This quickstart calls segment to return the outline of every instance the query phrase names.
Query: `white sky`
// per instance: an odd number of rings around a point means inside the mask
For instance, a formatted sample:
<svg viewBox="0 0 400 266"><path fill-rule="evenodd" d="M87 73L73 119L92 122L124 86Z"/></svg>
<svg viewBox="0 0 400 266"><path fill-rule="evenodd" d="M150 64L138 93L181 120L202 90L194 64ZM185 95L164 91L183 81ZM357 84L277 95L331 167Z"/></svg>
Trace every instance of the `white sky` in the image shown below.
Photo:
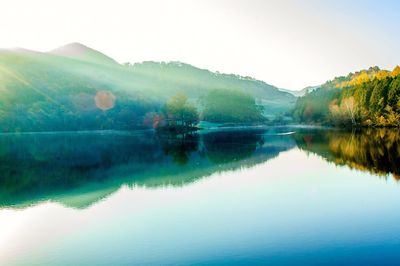
<svg viewBox="0 0 400 266"><path fill-rule="evenodd" d="M59 0L0 0L0 47L22 47L35 50L46 51L71 42L79 42L105 53L120 62L139 62L147 60L164 61L180 61L215 71L252 76L279 87L298 90L306 86L320 84L335 76L376 65L391 69L400 62L400 36L399 32L400 20L400 1L345 1L289 0L285 1L239 0L159 0L126 1L120 0L105 1Z"/></svg>

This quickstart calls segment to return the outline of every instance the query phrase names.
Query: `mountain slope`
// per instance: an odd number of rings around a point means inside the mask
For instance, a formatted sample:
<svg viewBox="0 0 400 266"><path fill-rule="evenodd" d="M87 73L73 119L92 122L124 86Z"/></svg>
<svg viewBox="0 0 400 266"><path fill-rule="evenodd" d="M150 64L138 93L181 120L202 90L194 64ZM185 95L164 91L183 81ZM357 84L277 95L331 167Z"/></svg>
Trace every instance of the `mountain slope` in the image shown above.
<svg viewBox="0 0 400 266"><path fill-rule="evenodd" d="M211 89L221 89L242 90L251 94L267 109L267 113L276 114L287 110L295 103L295 98L290 93L282 92L277 88L264 82L247 77L243 77L238 75L216 73L206 70L197 68L188 64L177 62L161 63L148 61L130 66L129 68L136 74L144 76L153 77L152 82L157 83L156 87L163 87L167 90L172 89L171 94L177 88L184 91L189 97L196 98L203 96L205 92ZM168 85L173 85L170 89Z"/></svg>
<svg viewBox="0 0 400 266"><path fill-rule="evenodd" d="M71 43L64 46L60 47L48 52L50 54L67 57L75 59L94 63L101 64L119 64L115 60L105 55L104 54L79 43Z"/></svg>
<svg viewBox="0 0 400 266"><path fill-rule="evenodd" d="M0 50L0 123L2 131L82 130L101 129L129 129L149 126L143 123L147 114L159 111L161 106L172 96L178 92L183 92L196 104L200 98L213 89L240 90L253 95L261 105L264 105L266 115L271 117L291 109L295 102L295 97L261 81L234 75L220 74L197 68L190 65L176 62L167 63L147 62L131 65L121 65L96 51L78 44L73 44L49 53L45 53L23 50ZM102 102L108 102L109 106L105 108L97 105ZM70 51L87 51L76 55Z"/></svg>
<svg viewBox="0 0 400 266"><path fill-rule="evenodd" d="M294 91L285 89L279 89L280 91L287 92L295 96L296 97L301 97L308 93L309 93L321 87L319 86L308 86L298 91Z"/></svg>
<svg viewBox="0 0 400 266"><path fill-rule="evenodd" d="M325 83L318 89L309 93L302 97L298 98L293 113L294 118L299 122L325 124L333 124L343 126L385 126L398 127L400 123L400 67L396 66L392 71L382 70L378 67L371 67L367 69L348 74L347 76L337 77L332 80Z"/></svg>

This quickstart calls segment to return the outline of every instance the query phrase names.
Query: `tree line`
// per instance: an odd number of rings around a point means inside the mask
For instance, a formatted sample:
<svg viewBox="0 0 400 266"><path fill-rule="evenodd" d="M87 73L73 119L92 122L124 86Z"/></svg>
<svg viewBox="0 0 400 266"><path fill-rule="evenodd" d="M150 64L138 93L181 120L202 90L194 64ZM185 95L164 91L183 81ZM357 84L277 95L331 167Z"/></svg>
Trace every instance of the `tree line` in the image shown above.
<svg viewBox="0 0 400 266"><path fill-rule="evenodd" d="M348 126L365 126L388 127L400 127L400 67L396 67L392 72L388 72L377 71L373 77L365 78L365 72L361 72L354 81L343 81L335 84L343 84L346 86L342 88L335 86L323 86L317 90L307 94L303 97L299 98L293 111L293 115L296 121L304 123L312 123L325 125ZM360 77L364 77L364 81L360 82Z"/></svg>
<svg viewBox="0 0 400 266"><path fill-rule="evenodd" d="M160 113L154 113L152 119L155 128L171 131L188 131L197 129L196 124L201 120L218 123L231 123L246 124L250 123L261 122L265 120L262 107L256 104L255 98L251 95L241 91L235 90L216 89L210 91L198 101L198 105L192 101L183 93L179 93L170 98L162 108Z"/></svg>

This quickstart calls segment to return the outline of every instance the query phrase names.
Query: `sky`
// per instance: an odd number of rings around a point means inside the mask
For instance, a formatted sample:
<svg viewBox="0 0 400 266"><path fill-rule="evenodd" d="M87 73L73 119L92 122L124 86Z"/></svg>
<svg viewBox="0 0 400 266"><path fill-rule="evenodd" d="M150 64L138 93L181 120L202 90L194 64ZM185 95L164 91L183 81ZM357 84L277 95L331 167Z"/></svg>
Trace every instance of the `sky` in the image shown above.
<svg viewBox="0 0 400 266"><path fill-rule="evenodd" d="M392 0L371 1L367 0L327 0L323 1L313 0L166 0L114 0L110 1L90 0L0 0L0 48L21 47L44 52L72 42L78 42L102 52L122 63L126 62L159 61L180 61L211 70L254 77L281 88L299 90L307 86L317 85L340 75L377 65L382 68L393 69L400 61L400 1Z"/></svg>

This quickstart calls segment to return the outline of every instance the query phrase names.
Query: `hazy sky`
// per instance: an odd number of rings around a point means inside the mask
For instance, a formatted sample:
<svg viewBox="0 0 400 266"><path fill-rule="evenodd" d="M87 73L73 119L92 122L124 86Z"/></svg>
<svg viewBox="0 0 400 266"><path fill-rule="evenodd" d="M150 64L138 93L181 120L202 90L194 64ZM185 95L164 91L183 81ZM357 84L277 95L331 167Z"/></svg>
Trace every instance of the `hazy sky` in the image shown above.
<svg viewBox="0 0 400 266"><path fill-rule="evenodd" d="M120 62L139 62L147 60L166 61L181 61L212 70L251 76L282 88L300 89L306 86L319 84L338 75L375 65L391 69L400 62L400 1L362 1L338 0L326 1L311 0L307 1L291 0L286 1L246 0L159 0L126 1L120 0L105 1L61 0L0 0L0 47L21 47L42 51L46 51L71 42L79 42L105 53Z"/></svg>

